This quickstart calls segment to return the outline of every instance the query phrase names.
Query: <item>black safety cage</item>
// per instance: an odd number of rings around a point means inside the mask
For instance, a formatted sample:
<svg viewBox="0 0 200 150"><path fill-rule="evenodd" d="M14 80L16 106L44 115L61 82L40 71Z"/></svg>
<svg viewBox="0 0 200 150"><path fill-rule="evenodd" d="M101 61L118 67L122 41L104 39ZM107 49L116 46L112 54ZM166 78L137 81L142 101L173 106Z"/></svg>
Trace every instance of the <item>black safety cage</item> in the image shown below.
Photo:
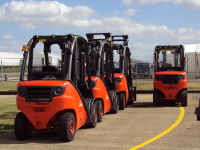
<svg viewBox="0 0 200 150"><path fill-rule="evenodd" d="M184 47L181 45L159 45L155 47L154 56L154 72L165 71L184 71L185 65L185 64ZM173 50L174 52L174 60L173 60L175 64L179 64L178 65L174 67L174 66L168 64L168 65L163 66L159 64L159 53L161 53L164 55L162 56L166 56L166 51L168 51L169 50ZM165 57L163 57L163 63L166 63L166 61ZM177 57L178 54L180 56L179 61Z"/></svg>
<svg viewBox="0 0 200 150"><path fill-rule="evenodd" d="M128 35L112 35L112 45L113 43L112 49L113 51L117 51L117 54L118 52L120 58L119 59L119 68L114 68L114 72L117 73L122 73L126 75L127 78L129 74L131 77L131 57L130 59L131 54L130 50L128 46ZM120 43L116 44L115 41L121 41L124 43Z"/></svg>
<svg viewBox="0 0 200 150"><path fill-rule="evenodd" d="M60 35L40 36L36 35L29 41L27 45L28 47L28 51L24 51L24 55L23 60L21 73L20 78L21 82L25 80L24 75L25 77L26 67L26 62L28 59L28 74L27 79L28 81L35 80L68 80L77 86L83 89L88 89L87 94L92 95L91 90L92 86L90 72L88 50L87 40L84 38L78 35L69 34L67 35ZM45 57L45 65L42 67L41 72L34 72L33 69L33 58L35 47L39 42L42 42L44 46L43 48L44 48L43 52ZM51 52L51 45L52 45L55 44L59 45L61 53L61 66L60 68L56 68L55 66L50 65L49 61L48 56ZM86 82L86 76L88 76L88 80Z"/></svg>
<svg viewBox="0 0 200 150"><path fill-rule="evenodd" d="M116 73L120 73L124 74L127 80L127 82L129 89L129 97L132 98L132 82L131 65L131 54L130 50L128 46L128 35L112 35L112 45L113 43L112 49L113 51L117 51L117 54L118 52L120 58L119 61L119 68L114 68L114 72ZM114 43L119 41L123 43L118 43L116 43L118 44Z"/></svg>
<svg viewBox="0 0 200 150"><path fill-rule="evenodd" d="M108 83L107 85L109 90L116 90L113 66L113 55L111 41L112 34L110 33L87 33L86 35L88 39L88 45L90 53L91 66L92 70L92 75L101 77L104 81ZM95 38L95 35L101 35L105 37L103 38Z"/></svg>

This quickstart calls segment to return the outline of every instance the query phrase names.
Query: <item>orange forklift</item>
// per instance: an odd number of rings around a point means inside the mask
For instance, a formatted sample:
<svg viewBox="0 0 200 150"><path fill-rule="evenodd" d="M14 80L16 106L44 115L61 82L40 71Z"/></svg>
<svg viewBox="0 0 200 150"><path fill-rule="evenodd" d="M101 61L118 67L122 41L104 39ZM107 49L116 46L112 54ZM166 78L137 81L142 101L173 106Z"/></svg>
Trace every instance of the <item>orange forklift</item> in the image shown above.
<svg viewBox="0 0 200 150"><path fill-rule="evenodd" d="M32 131L39 131L58 132L61 141L68 142L72 141L74 138L76 130L85 125L92 128L96 127L97 121L97 100L93 97L92 88L93 84L89 71L90 70L89 63L87 40L80 36L70 34L68 35L35 36L27 43L29 44L23 46L24 55L23 59L21 72L16 99L17 107L20 111L16 116L14 124L14 130L16 138L23 140L29 139L31 135ZM39 51L43 50L43 52Z"/></svg>
<svg viewBox="0 0 200 150"><path fill-rule="evenodd" d="M185 64L184 47L181 45L159 45L155 47L154 56L154 84L153 99L153 103L155 106L159 106L162 102L173 101L171 102L181 103L182 106L187 106L187 74L184 70Z"/></svg>
<svg viewBox="0 0 200 150"><path fill-rule="evenodd" d="M133 91L132 81L131 68L131 57L130 59L131 54L130 50L128 46L128 35L112 35L112 42L114 42L112 48L113 52L115 52L113 57L116 59L114 63L114 77L115 75L117 93L119 97L119 109L124 111L126 104L133 104L134 100L136 100L136 91ZM119 43L119 42L123 42L124 43Z"/></svg>
<svg viewBox="0 0 200 150"><path fill-rule="evenodd" d="M111 33L87 33L86 35L88 39L88 47L90 56L91 72L91 77L94 84L95 84L92 89L93 91L93 95L98 101L97 111L98 113L98 122L101 122L104 114L108 112L114 113L118 113L119 109L119 99L117 93L115 82L113 66L113 58L112 45L110 44L111 40Z"/></svg>

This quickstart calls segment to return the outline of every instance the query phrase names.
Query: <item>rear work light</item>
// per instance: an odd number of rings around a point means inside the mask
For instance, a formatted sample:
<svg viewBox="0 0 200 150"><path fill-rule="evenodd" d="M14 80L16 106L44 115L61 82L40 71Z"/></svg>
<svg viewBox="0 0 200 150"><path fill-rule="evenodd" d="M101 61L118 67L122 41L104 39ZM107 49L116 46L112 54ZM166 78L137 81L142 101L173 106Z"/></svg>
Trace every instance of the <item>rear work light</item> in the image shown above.
<svg viewBox="0 0 200 150"><path fill-rule="evenodd" d="M28 46L27 45L23 45L22 50L23 51L28 51Z"/></svg>
<svg viewBox="0 0 200 150"><path fill-rule="evenodd" d="M64 91L65 90L61 87L57 87L55 90L55 94L58 95L62 95Z"/></svg>
<svg viewBox="0 0 200 150"><path fill-rule="evenodd" d="M122 79L121 77L117 77L116 79L115 77L115 82L118 83L119 83L123 80Z"/></svg>

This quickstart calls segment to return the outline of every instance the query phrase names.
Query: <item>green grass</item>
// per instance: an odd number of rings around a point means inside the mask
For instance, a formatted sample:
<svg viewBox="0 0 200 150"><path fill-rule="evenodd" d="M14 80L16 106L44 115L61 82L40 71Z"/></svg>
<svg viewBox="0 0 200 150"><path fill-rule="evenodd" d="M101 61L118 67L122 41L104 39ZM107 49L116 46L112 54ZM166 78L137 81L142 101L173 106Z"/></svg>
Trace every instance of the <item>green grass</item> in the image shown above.
<svg viewBox="0 0 200 150"><path fill-rule="evenodd" d="M21 71L21 67L17 66L14 67L10 66L12 67L7 67L5 68L4 66L3 71L3 73L7 73L20 72Z"/></svg>
<svg viewBox="0 0 200 150"><path fill-rule="evenodd" d="M13 131L14 121L16 114L19 112L16 106L16 102L15 97L14 95L13 97L3 98L0 99L0 134L1 134L5 133L9 131Z"/></svg>
<svg viewBox="0 0 200 150"><path fill-rule="evenodd" d="M137 83L137 86L135 82L133 82L133 86L136 86L137 88L137 90L153 90L153 83L148 83L150 82L144 83L146 82L142 83ZM17 89L17 83L13 83L15 84L0 84L0 91L4 91L15 90ZM192 83L188 83L188 90L200 90L200 83L196 82Z"/></svg>
<svg viewBox="0 0 200 150"><path fill-rule="evenodd" d="M153 90L153 83L137 83L137 86L134 82L133 85L134 86L138 87L137 88L137 90ZM196 82L192 83L194 82L190 83L188 83L188 91L200 91L200 83Z"/></svg>
<svg viewBox="0 0 200 150"><path fill-rule="evenodd" d="M133 83L133 87L134 86L138 87L135 89L140 90L153 90L153 84L151 83L136 83L138 84Z"/></svg>
<svg viewBox="0 0 200 150"><path fill-rule="evenodd" d="M17 83L13 84L0 84L0 91L6 91L13 90L17 90Z"/></svg>

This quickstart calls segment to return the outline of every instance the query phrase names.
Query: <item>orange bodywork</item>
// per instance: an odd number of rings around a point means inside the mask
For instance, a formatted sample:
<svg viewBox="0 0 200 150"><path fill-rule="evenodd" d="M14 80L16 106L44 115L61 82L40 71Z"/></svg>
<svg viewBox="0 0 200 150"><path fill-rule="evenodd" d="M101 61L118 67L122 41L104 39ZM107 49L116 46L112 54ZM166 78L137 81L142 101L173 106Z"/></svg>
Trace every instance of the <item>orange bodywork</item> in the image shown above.
<svg viewBox="0 0 200 150"><path fill-rule="evenodd" d="M70 82L66 81L50 81L46 80L44 81L21 81L18 83L18 87L29 86L64 86L66 87L64 93L60 96L53 97L51 102L26 102L25 98L18 95L17 96L16 100L17 106L18 109L24 113L31 123L33 125L34 129L50 129L50 122L53 122L58 125L58 121L56 115L57 114L62 111L71 111L75 113L77 125L76 123L76 130L85 124L87 119L88 119L83 102L79 94L75 88Z"/></svg>
<svg viewBox="0 0 200 150"><path fill-rule="evenodd" d="M125 95L125 106L127 104L128 100L129 93L127 83L126 76L125 78L124 74L116 73L114 75L115 78L121 78L121 82L117 83L116 84L116 90L119 92L123 92Z"/></svg>
<svg viewBox="0 0 200 150"><path fill-rule="evenodd" d="M96 76L92 76L92 81L96 82L95 83L95 86L92 88L93 92L93 94L94 98L101 99L103 100L104 112L104 114L109 111L112 105L110 97L104 83L103 82L100 78Z"/></svg>
<svg viewBox="0 0 200 150"><path fill-rule="evenodd" d="M162 81L155 80L157 79L154 76L154 90L158 90L163 93L163 95L166 97L163 99L170 100L175 100L173 99L177 98L179 91L184 90L182 89L187 89L187 76L186 72L178 71L173 71L169 72L171 71L168 71L164 72L155 72L155 76L158 75L184 75L184 79L183 80L179 80L177 84L163 84Z"/></svg>

